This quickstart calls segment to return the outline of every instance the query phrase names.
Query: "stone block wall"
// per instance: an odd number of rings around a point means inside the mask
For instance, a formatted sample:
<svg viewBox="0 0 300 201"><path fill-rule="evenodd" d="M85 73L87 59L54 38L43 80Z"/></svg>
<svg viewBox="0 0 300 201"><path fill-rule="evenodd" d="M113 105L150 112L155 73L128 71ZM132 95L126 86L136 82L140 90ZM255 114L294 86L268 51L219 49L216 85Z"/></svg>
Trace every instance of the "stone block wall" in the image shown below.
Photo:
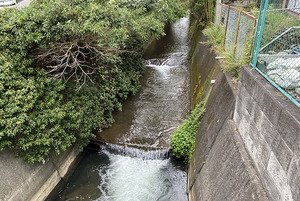
<svg viewBox="0 0 300 201"><path fill-rule="evenodd" d="M259 177L270 199L275 201L280 200L300 200L300 165L299 161L300 151L300 109L283 95L257 72L249 67L244 67L242 70L236 104L233 118L237 125L238 131L242 138L246 148L254 164Z"/></svg>

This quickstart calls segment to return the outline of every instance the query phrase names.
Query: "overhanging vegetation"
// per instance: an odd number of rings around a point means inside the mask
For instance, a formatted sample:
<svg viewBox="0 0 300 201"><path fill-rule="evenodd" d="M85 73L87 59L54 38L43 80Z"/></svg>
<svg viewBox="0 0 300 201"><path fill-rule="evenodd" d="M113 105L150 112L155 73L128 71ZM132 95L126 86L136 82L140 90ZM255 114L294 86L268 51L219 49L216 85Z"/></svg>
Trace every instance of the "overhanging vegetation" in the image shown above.
<svg viewBox="0 0 300 201"><path fill-rule="evenodd" d="M121 102L131 94L135 94L139 87L139 80L144 70L141 58L143 44L151 38L160 36L164 34L164 23L178 19L185 14L181 1L177 0L162 0L158 1L146 0L135 1L131 0L113 0L109 1L97 0L49 0L34 2L28 7L21 10L13 9L7 9L0 11L0 150L9 149L14 149L18 155L30 162L42 162L52 149L58 154L76 142L82 147L88 143L88 139L94 137L92 132L111 125L113 121L112 114L114 109L121 109Z"/></svg>

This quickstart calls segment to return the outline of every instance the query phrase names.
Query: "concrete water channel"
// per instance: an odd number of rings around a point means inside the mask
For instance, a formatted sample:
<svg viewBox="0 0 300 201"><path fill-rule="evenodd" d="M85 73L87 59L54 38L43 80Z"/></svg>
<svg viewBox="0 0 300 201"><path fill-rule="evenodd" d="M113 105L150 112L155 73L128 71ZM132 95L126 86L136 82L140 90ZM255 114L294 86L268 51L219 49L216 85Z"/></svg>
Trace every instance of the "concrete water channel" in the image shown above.
<svg viewBox="0 0 300 201"><path fill-rule="evenodd" d="M57 196L56 200L99 200L146 201L163 200L182 201L187 200L186 189L187 176L183 164L169 157L168 152L173 132L189 114L190 106L190 72L187 57L190 46L188 40L189 18L184 18L166 27L166 36L152 43L145 52L145 63L147 67L145 75L141 80L142 86L138 94L130 98L124 103L122 112L116 112L114 116L116 121L112 127L97 134L97 138L108 142L101 147L99 151L87 151L64 190Z"/></svg>

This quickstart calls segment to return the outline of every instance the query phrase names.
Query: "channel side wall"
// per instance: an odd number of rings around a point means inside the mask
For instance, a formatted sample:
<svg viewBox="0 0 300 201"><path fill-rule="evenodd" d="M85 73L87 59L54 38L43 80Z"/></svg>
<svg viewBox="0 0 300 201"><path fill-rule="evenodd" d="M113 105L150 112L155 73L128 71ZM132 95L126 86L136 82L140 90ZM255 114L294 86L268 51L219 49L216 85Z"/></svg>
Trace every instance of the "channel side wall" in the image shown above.
<svg viewBox="0 0 300 201"><path fill-rule="evenodd" d="M188 172L188 196L190 201L229 201L238 200L242 201L247 200L269 200L261 182L257 175L255 168L247 151L245 148L244 143L233 120L233 112L235 107L236 95L236 87L232 83L231 77L223 73L218 66L213 76L215 81L206 104L206 113L202 121L196 138L195 147L195 151L191 160Z"/></svg>
<svg viewBox="0 0 300 201"><path fill-rule="evenodd" d="M201 77L200 86L192 84L192 92L197 86L201 90L206 88L209 95L206 107L206 113L197 134L194 153L189 165L188 174L188 185L187 190L190 201L247 200L270 200L274 201L287 200L300 200L300 173L299 169L300 133L300 119L299 108L289 101L257 72L248 66L242 68L240 80L238 86L234 84L232 77L221 71L219 62L210 58L200 59L206 57L216 56L208 51L208 47L199 43L192 60L191 80ZM198 76L198 72L214 72L205 74L211 76L207 78L202 75ZM204 61L213 61L209 65ZM200 96L199 101L204 98ZM214 84L210 81L215 80Z"/></svg>
<svg viewBox="0 0 300 201"><path fill-rule="evenodd" d="M40 201L45 200L48 196L58 185L62 185L70 176L80 159L81 154L78 150L78 146L74 145L58 156L54 153L51 153L49 157L45 161L45 163L40 163L30 164L26 162L21 158L15 158L13 151L4 151L0 152L0 201Z"/></svg>

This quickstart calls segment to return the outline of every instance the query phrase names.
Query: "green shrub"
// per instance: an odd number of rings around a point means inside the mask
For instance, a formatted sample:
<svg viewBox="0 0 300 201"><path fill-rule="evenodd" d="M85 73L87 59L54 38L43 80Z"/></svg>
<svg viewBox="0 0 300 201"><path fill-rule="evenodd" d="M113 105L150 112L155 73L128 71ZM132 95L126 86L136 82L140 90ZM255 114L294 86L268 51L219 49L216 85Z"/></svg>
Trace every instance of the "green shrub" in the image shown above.
<svg viewBox="0 0 300 201"><path fill-rule="evenodd" d="M216 52L222 52L224 49L224 42L225 32L225 28L219 25L210 24L210 25L206 27L203 31L203 33L208 39L208 41L202 43L207 44L211 45Z"/></svg>
<svg viewBox="0 0 300 201"><path fill-rule="evenodd" d="M221 66L222 70L223 70L230 73L233 77L239 78L241 67L244 65L248 65L250 61L251 52L252 48L252 43L253 35L248 35L245 44L244 43L245 47L243 54L243 59L239 59L233 52L229 52L224 49L224 44L225 28L219 25L216 25L212 24L208 26L203 30L203 34L209 39L205 42L201 42L204 44L208 44L211 45L213 50L222 57L225 59L221 59Z"/></svg>
<svg viewBox="0 0 300 201"><path fill-rule="evenodd" d="M172 136L172 139L171 146L174 156L178 158L184 158L186 163L192 155L194 151L196 135L201 122L200 122L205 113L205 101L203 101L198 104L192 112L189 118L183 121L182 125L181 125L177 128Z"/></svg>
<svg viewBox="0 0 300 201"><path fill-rule="evenodd" d="M116 109L121 109L121 102L131 94L136 93L139 87L139 80L144 70L141 55L143 43L154 37L159 37L164 34L164 23L185 15L179 0L163 0L151 6L148 0L138 1L140 3L122 4L123 0L108 1L92 0L49 0L45 1L34 2L28 7L21 10L15 9L0 10L0 150L9 149L16 150L17 155L21 156L28 162L42 162L52 149L58 154L77 142L82 147L87 144L90 138L94 137L93 131L110 126L113 121L112 112Z"/></svg>
<svg viewBox="0 0 300 201"><path fill-rule="evenodd" d="M239 73L240 75L241 67L244 65L243 60L238 59L232 52L224 52L221 54L224 58L225 56L225 60L223 61L221 66L222 70L223 70L229 73L234 77L239 78Z"/></svg>

